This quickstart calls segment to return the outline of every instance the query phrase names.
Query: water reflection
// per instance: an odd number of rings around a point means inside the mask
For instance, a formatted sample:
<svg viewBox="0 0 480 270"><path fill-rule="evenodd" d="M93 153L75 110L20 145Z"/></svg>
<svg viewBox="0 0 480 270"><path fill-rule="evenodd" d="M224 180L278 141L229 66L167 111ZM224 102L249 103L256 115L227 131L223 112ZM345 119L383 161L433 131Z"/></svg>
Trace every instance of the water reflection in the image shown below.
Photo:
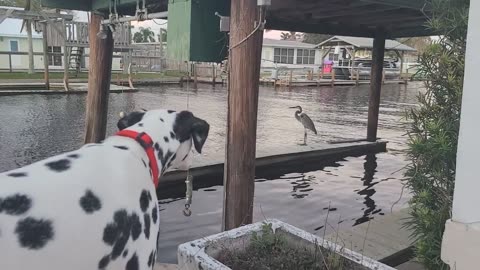
<svg viewBox="0 0 480 270"><path fill-rule="evenodd" d="M377 159L375 154L367 154L365 158L364 169L364 176L361 180L365 188L357 192L357 194L364 196L364 203L366 207L361 218L359 218L355 221L354 225L358 225L371 219L371 214L375 211L376 207L375 201L372 198L376 191L373 187L378 183L373 182L377 166Z"/></svg>

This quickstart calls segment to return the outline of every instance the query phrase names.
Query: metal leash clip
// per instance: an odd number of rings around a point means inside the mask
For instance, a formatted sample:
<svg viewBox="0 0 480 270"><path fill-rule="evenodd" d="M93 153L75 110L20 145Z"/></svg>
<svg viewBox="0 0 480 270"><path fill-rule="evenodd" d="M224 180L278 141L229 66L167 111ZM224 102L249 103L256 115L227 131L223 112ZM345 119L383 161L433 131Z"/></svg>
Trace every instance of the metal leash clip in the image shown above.
<svg viewBox="0 0 480 270"><path fill-rule="evenodd" d="M185 182L186 184L186 196L185 207L183 211L184 216L188 216L187 217L191 216L192 211L191 213L190 207L192 202L192 199L193 185L192 180L193 176L191 175L189 171L187 171L187 177Z"/></svg>

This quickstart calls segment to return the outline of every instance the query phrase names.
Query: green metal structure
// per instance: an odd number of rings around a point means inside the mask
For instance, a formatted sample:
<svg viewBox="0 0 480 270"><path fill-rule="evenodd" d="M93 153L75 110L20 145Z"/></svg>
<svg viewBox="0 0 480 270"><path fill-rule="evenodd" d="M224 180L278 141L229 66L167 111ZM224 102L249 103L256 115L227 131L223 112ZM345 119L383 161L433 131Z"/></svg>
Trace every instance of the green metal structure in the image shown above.
<svg viewBox="0 0 480 270"><path fill-rule="evenodd" d="M192 0L170 0L168 6L168 15L169 19L168 26L167 51L167 58L185 61L212 62L221 62L227 56L228 48L228 35L219 31L220 18L215 15L215 11L222 15L229 14L229 1L207 0L200 1Z"/></svg>

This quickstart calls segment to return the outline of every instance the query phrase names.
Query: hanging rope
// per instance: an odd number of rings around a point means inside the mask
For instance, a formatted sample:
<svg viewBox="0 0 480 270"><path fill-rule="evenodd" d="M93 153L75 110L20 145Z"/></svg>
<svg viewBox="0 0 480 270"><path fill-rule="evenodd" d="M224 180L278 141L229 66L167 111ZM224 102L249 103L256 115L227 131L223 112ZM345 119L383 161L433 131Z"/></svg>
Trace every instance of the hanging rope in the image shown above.
<svg viewBox="0 0 480 270"><path fill-rule="evenodd" d="M191 213L190 207L192 202L193 188L193 177L190 173L190 168L188 168L187 171L187 175L185 183L186 183L186 192L185 207L183 211L184 216L188 216L187 217L191 216L192 211ZM190 67L189 62L185 62L187 63L187 76L188 76L187 81L186 92L187 90L186 106L186 110L188 111L189 110L189 106L190 80ZM193 150L192 152L192 156L194 154Z"/></svg>

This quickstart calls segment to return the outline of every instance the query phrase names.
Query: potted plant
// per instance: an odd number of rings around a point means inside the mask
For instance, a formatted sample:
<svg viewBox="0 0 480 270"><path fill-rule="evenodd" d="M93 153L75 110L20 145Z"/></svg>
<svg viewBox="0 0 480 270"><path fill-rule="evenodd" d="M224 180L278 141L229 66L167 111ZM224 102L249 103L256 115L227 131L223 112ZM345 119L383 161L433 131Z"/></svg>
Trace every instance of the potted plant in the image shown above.
<svg viewBox="0 0 480 270"><path fill-rule="evenodd" d="M293 226L277 220L271 219L245 226L182 244L178 249L178 255L179 269L192 270L217 270L282 269L337 270L366 270L370 269L381 270L392 270L395 269L359 254Z"/></svg>

